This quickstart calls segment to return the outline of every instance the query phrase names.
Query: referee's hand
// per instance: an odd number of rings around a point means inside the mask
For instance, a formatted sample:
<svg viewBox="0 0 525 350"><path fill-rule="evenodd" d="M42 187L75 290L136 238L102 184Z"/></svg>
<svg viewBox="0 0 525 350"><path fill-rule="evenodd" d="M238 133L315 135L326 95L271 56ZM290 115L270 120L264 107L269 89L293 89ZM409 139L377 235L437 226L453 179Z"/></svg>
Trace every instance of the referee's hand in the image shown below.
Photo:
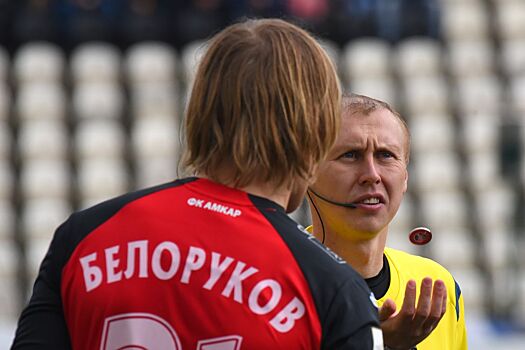
<svg viewBox="0 0 525 350"><path fill-rule="evenodd" d="M434 284L431 278L427 277L422 280L417 306L415 305L416 293L416 283L413 279L407 282L404 300L400 311L396 314L396 303L392 300L388 298L379 310L379 318L381 325L385 346L391 349L401 350L405 350L413 348L428 336L437 326L446 311L447 299L446 286L442 280L436 280Z"/></svg>

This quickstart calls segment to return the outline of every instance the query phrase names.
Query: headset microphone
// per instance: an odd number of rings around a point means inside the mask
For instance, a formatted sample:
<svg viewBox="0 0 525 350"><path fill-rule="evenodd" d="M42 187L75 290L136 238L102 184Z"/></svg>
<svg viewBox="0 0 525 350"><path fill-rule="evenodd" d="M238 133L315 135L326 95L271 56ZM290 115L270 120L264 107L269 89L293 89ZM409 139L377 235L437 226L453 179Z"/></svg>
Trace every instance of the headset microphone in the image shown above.
<svg viewBox="0 0 525 350"><path fill-rule="evenodd" d="M318 216L319 217L322 229L322 243L324 244L325 237L325 233L324 224L321 216L318 210L310 196L310 192L322 200L334 205L339 206L350 208L357 208L357 204L350 202L338 202L327 198L321 195L316 192L311 188L309 188L307 193ZM423 227L418 227L409 232L409 238L410 242L416 245L424 245L430 242L432 238L432 233L429 228Z"/></svg>
<svg viewBox="0 0 525 350"><path fill-rule="evenodd" d="M324 245L325 239L325 230L323 221L318 209L315 203L310 195L310 192L322 200L334 205L339 206L350 208L357 208L357 205L353 203L349 202L345 203L346 202L339 202L331 200L317 193L311 188L309 188L307 192L307 194L319 218L321 226L322 232L322 241L321 241Z"/></svg>
<svg viewBox="0 0 525 350"><path fill-rule="evenodd" d="M349 202L338 202L327 198L317 193L311 188L307 189L310 191L316 196L322 200L323 200L331 204L344 207L351 208L357 208L357 206L355 203Z"/></svg>

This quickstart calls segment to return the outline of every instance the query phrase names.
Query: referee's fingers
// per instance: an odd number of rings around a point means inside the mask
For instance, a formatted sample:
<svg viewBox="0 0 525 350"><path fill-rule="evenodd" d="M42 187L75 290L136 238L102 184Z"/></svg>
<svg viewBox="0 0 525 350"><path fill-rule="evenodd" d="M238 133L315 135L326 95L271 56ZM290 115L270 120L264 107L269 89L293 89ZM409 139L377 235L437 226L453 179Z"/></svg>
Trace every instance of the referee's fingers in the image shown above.
<svg viewBox="0 0 525 350"><path fill-rule="evenodd" d="M397 308L396 304L395 303L392 299L387 299L383 304L379 310L378 314L379 318L379 321L382 322L388 320L395 312Z"/></svg>
<svg viewBox="0 0 525 350"><path fill-rule="evenodd" d="M447 306L447 299L448 295L446 289L446 288L445 286L444 298L442 306L441 315L443 316L445 314Z"/></svg>
<svg viewBox="0 0 525 350"><path fill-rule="evenodd" d="M406 285L405 294L403 304L399 316L405 319L412 320L415 312L416 287L416 282L413 280L409 280Z"/></svg>
<svg viewBox="0 0 525 350"><path fill-rule="evenodd" d="M417 309L414 317L414 321L416 325L423 325L429 316L430 312L431 312L433 299L432 292L432 278L427 277L422 280L420 289L420 293L418 301ZM441 308L441 303L438 307Z"/></svg>
<svg viewBox="0 0 525 350"><path fill-rule="evenodd" d="M440 319L443 315L443 306L446 302L446 286L442 280L436 280L434 283L432 301L432 308L430 313L431 317Z"/></svg>
<svg viewBox="0 0 525 350"><path fill-rule="evenodd" d="M443 309L444 311L443 304L446 304L446 287L442 280L436 280L434 284L433 292L432 297L432 306L428 318L424 323L423 327L426 332L429 332L436 327L439 322L444 314Z"/></svg>

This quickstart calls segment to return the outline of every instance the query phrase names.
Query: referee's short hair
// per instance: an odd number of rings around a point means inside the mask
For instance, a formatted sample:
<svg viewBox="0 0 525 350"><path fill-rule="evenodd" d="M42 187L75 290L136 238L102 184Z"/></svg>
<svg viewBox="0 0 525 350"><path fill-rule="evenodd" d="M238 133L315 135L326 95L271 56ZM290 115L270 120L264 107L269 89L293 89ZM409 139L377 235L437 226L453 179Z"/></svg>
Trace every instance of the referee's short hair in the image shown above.
<svg viewBox="0 0 525 350"><path fill-rule="evenodd" d="M212 38L198 68L185 115L186 146L183 164L196 173L203 173L214 180L214 171L227 164L231 175L227 182L240 187L255 181L269 182L277 186L284 185L298 179L309 180L314 174L318 164L326 155L335 141L340 117L341 92L339 82L332 62L316 40L308 33L295 25L279 19L255 19L231 25Z"/></svg>

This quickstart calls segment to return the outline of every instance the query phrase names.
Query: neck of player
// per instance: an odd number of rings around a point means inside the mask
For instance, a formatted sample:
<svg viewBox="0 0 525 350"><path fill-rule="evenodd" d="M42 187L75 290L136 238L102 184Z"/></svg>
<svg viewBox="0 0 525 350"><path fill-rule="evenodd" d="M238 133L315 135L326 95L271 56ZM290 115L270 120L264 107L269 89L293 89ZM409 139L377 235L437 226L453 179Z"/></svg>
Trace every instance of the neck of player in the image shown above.
<svg viewBox="0 0 525 350"><path fill-rule="evenodd" d="M348 263L364 278L371 278L377 276L383 267L383 257L387 234L387 229L370 238L356 238L347 232L341 234L333 231L325 224L325 244L340 256ZM322 231L320 223L314 223L314 234L318 239L322 239Z"/></svg>
<svg viewBox="0 0 525 350"><path fill-rule="evenodd" d="M284 185L278 188L274 185L266 182L258 181L254 181L241 187L235 186L230 180L232 177L230 172L226 166L224 169L216 169L213 177L203 173L198 174L199 177L208 179L219 183L223 185L241 190L250 194L268 199L287 209L290 199L291 193L291 189Z"/></svg>

